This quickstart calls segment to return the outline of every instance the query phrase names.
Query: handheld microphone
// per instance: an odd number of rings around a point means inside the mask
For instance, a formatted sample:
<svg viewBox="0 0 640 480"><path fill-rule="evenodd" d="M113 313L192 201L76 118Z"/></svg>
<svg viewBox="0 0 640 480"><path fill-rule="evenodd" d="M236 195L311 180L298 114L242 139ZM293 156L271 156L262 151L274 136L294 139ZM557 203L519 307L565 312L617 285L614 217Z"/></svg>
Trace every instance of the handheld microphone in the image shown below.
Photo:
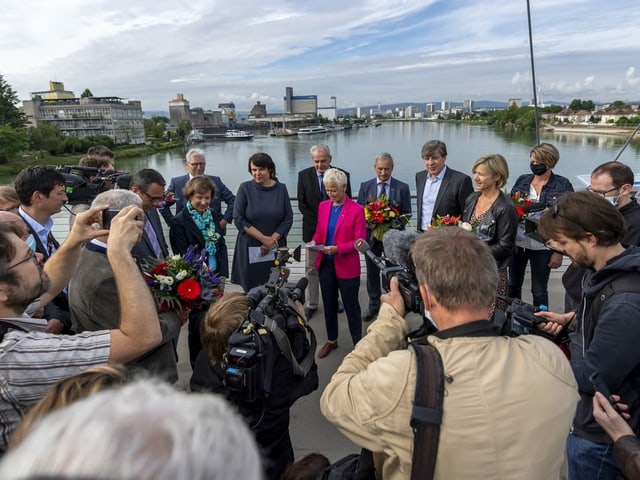
<svg viewBox="0 0 640 480"><path fill-rule="evenodd" d="M389 262L409 268L412 270L414 269L410 254L411 245L419 238L420 234L414 231L406 230L397 230L393 229L386 232L383 237L383 247L385 255Z"/></svg>
<svg viewBox="0 0 640 480"><path fill-rule="evenodd" d="M365 255L368 259L372 261L380 271L383 271L386 267L384 260L383 260L372 252L370 246L366 240L359 238L354 242L354 247L361 253Z"/></svg>

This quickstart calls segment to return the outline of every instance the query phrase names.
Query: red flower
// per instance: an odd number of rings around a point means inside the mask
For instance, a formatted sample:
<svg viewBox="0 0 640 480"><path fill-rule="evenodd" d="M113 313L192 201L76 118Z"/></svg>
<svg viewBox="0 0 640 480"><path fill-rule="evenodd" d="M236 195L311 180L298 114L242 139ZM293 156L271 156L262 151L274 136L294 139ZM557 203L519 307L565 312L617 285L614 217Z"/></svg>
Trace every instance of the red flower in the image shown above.
<svg viewBox="0 0 640 480"><path fill-rule="evenodd" d="M149 271L150 274L155 275L166 275L168 266L167 262L160 262Z"/></svg>
<svg viewBox="0 0 640 480"><path fill-rule="evenodd" d="M177 293L180 299L184 301L193 301L200 297L201 292L201 288L199 284L196 280L190 278L181 282L177 287Z"/></svg>
<svg viewBox="0 0 640 480"><path fill-rule="evenodd" d="M515 206L515 207L518 217L518 219L522 219L524 215L524 211L522 207L518 205Z"/></svg>

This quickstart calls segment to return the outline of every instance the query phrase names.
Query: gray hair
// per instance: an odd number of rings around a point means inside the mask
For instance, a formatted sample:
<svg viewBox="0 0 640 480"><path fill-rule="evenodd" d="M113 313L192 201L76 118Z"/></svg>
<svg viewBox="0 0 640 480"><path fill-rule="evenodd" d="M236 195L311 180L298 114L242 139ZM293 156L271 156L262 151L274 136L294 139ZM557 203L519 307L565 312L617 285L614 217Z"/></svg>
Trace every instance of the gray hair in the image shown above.
<svg viewBox="0 0 640 480"><path fill-rule="evenodd" d="M262 470L260 458L254 438L243 420L222 396L181 392L166 384L142 380L120 388L105 390L44 417L33 428L18 447L7 454L0 466L0 478L8 480L45 475L68 478L163 480L185 479L196 480L260 479Z"/></svg>
<svg viewBox="0 0 640 480"><path fill-rule="evenodd" d="M393 158L390 153L384 152L377 155L374 162L374 166L376 165L378 161L390 161L393 168L394 164Z"/></svg>
<svg viewBox="0 0 640 480"><path fill-rule="evenodd" d="M92 202L91 207L108 205L111 209L120 210L130 205L142 206L142 202L140 197L131 191L119 189L111 189L98 194Z"/></svg>
<svg viewBox="0 0 640 480"><path fill-rule="evenodd" d="M489 247L474 234L456 226L448 226L430 230L419 237L411 247L411 256L415 266L416 276L420 285L427 285L431 293L444 308L451 311L467 308L488 308L495 299L497 292L497 266Z"/></svg>
<svg viewBox="0 0 640 480"><path fill-rule="evenodd" d="M321 150L323 151L329 156L331 155L329 146L325 144L316 144L311 147L310 150L311 155L313 155L317 150Z"/></svg>
<svg viewBox="0 0 640 480"><path fill-rule="evenodd" d="M330 168L325 171L323 178L323 182L325 186L333 184L337 185L338 187L342 187L346 186L348 182L347 175L341 170L337 168Z"/></svg>
<svg viewBox="0 0 640 480"><path fill-rule="evenodd" d="M194 156L201 157L205 160L205 155L203 150L198 148L192 148L186 153L186 157L185 157L187 162L190 162L191 160Z"/></svg>

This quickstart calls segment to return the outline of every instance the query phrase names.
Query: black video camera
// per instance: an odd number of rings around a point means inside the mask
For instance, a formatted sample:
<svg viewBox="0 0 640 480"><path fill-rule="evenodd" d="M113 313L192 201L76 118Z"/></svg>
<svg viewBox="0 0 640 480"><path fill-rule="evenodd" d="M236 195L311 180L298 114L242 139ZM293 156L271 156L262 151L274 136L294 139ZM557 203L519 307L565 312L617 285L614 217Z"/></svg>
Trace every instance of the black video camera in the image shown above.
<svg viewBox="0 0 640 480"><path fill-rule="evenodd" d="M262 396L270 395L274 367L279 355L283 355L292 365L294 376L306 377L313 366L316 343L315 334L298 312L295 305L296 301L304 302L304 291L308 282L306 278L302 278L297 284L287 282L291 270L284 265L292 257L299 262L301 246L291 253L285 248L278 250L268 281L265 285L252 288L246 295L254 305L243 324L230 336L224 363L224 382L228 395L234 399L251 403Z"/></svg>
<svg viewBox="0 0 640 480"><path fill-rule="evenodd" d="M364 239L357 239L354 244L355 248L362 253L377 266L380 271L382 288L386 291L390 291L390 282L393 277L398 278L399 288L405 304L407 311L424 315L424 304L419 289L419 285L415 275L414 265L401 265L392 263L374 254L369 245Z"/></svg>
<svg viewBox="0 0 640 480"><path fill-rule="evenodd" d="M72 205L79 204L90 204L97 195L102 192L112 188L116 184L116 180L123 174L128 174L128 172L112 170L105 170L94 167L75 165L70 165L56 167L56 170L64 176L65 180L65 192L68 198L68 203Z"/></svg>
<svg viewBox="0 0 640 480"><path fill-rule="evenodd" d="M513 337L530 334L541 336L550 340L559 345L568 343L569 339L566 328L556 335L541 330L538 325L545 322L544 318L536 316L534 313L547 310L546 306L536 307L534 305L528 304L519 299L502 296L498 296L498 298L504 300L507 304L506 312L499 309L495 309L493 320L494 327L499 334Z"/></svg>

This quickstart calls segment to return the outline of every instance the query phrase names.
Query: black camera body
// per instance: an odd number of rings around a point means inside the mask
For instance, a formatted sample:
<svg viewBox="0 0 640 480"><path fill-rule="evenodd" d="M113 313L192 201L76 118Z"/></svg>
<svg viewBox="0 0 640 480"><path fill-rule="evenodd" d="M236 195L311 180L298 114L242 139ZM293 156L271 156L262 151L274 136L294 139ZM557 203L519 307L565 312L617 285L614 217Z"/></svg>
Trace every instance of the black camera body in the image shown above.
<svg viewBox="0 0 640 480"><path fill-rule="evenodd" d="M285 266L290 257L299 260L300 246L291 255L287 249L278 250L268 281L265 285L253 288L246 294L254 306L250 311L246 319L230 337L224 363L224 381L227 393L233 399L251 403L262 396L268 396L271 392L272 377L276 362L281 354L292 364L294 376L306 377L313 366L316 343L315 334L295 308L295 301L304 301L304 291L308 282L305 277L296 284L287 282L290 272Z"/></svg>
<svg viewBox="0 0 640 480"><path fill-rule="evenodd" d="M72 205L79 204L90 204L98 194L113 187L120 176L129 173L124 171L109 170L105 170L93 167L77 165L56 166L56 170L64 176L65 180L65 192L68 198L68 203Z"/></svg>
<svg viewBox="0 0 640 480"><path fill-rule="evenodd" d="M556 335L551 334L540 329L538 325L545 322L544 318L533 315L537 312L544 311L546 307L540 308L524 302L520 299L500 296L502 300L506 301L507 307L505 312L498 309L495 310L493 319L494 327L499 334L513 337L530 334L541 336L550 340L558 344L566 344L569 340L567 332L564 330Z"/></svg>
<svg viewBox="0 0 640 480"><path fill-rule="evenodd" d="M420 292L418 282L414 274L409 267L389 263L380 271L382 288L386 291L390 291L390 282L393 277L397 278L401 295L402 295L407 311L420 314L424 314L424 304Z"/></svg>

